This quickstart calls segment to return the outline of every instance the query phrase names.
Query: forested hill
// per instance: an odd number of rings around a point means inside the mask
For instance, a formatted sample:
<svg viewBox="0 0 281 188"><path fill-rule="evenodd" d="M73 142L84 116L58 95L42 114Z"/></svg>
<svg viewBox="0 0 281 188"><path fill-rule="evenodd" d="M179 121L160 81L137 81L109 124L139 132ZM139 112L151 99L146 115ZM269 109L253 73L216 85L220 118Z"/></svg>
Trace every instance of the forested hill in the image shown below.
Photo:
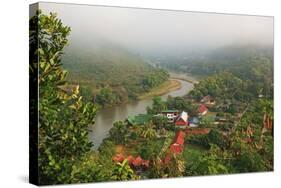
<svg viewBox="0 0 281 188"><path fill-rule="evenodd" d="M273 48L270 46L254 44L249 44L247 45L231 45L211 50L196 54L192 54L192 56L183 57L179 57L173 61L168 60L162 61L162 65L169 68L174 70L192 74L205 77L211 75L216 74L223 71L229 71L235 74L242 74L246 71L247 72L255 67L259 67L262 68L262 66L258 66L261 64L271 70L273 65Z"/></svg>
<svg viewBox="0 0 281 188"><path fill-rule="evenodd" d="M190 93L198 99L200 99L206 95L210 95L217 99L220 98L228 99L233 97L240 100L246 100L255 99L260 96L264 96L271 99L273 95L273 49L272 47L257 45L234 45L210 51L204 55L194 56L190 59L187 58L172 62L173 64L164 61L163 65L171 69L198 76L202 78L200 84L196 85L194 90ZM229 92L225 92L229 86Z"/></svg>
<svg viewBox="0 0 281 188"><path fill-rule="evenodd" d="M152 88L167 80L169 76L167 72L153 67L144 61L140 56L136 55L117 45L104 41L96 41L92 43L88 41L84 41L70 40L70 45L66 49L62 61L64 67L68 70L69 74L67 78L69 81L75 84L80 84L84 96L90 100L94 98L97 102L103 105L106 103L113 104L124 102L130 99L136 98L138 95L148 91Z"/></svg>

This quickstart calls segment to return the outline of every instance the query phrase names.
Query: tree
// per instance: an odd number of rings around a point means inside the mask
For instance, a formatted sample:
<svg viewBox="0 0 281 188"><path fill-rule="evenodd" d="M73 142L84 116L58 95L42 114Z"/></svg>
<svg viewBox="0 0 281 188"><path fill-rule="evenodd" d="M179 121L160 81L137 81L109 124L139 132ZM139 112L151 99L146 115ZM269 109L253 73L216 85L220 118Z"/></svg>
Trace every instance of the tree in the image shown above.
<svg viewBox="0 0 281 188"><path fill-rule="evenodd" d="M113 89L107 88L102 88L100 92L96 97L95 101L101 105L110 104L114 104L118 101L117 99L117 95L111 90Z"/></svg>
<svg viewBox="0 0 281 188"><path fill-rule="evenodd" d="M136 146L137 152L138 153L140 154L143 159L148 160L152 160L154 156L158 155L161 149L162 144L163 143L156 140L158 139L147 139L143 142L138 144L138 146Z"/></svg>
<svg viewBox="0 0 281 188"><path fill-rule="evenodd" d="M172 154L170 160L166 169L168 176L169 177L178 177L183 176L183 175L185 171L185 162L183 156L180 154Z"/></svg>
<svg viewBox="0 0 281 188"><path fill-rule="evenodd" d="M151 108L147 108L147 112L150 114L156 114L161 112L162 111L167 109L166 104L162 99L160 96L155 96L157 97L153 97L153 99L152 110Z"/></svg>
<svg viewBox="0 0 281 188"><path fill-rule="evenodd" d="M168 123L168 118L165 116L153 116L152 121L152 122L156 127L157 130L161 130L159 129L166 127Z"/></svg>
<svg viewBox="0 0 281 188"><path fill-rule="evenodd" d="M229 167L227 166L228 162L231 158L228 153L224 152L221 151L220 148L215 145L211 145L211 149L205 154L203 155L199 155L198 159L196 160L191 164L192 163L187 163L186 166L185 174L188 175L210 175L221 174L225 174L229 173Z"/></svg>
<svg viewBox="0 0 281 188"><path fill-rule="evenodd" d="M266 162L263 158L254 148L250 146L245 144L241 144L240 148L240 152L235 156L235 160L233 162L233 166L240 172L248 172L267 171Z"/></svg>
<svg viewBox="0 0 281 188"><path fill-rule="evenodd" d="M82 159L85 154L90 151L92 144L88 138L88 125L94 123L97 107L91 103L84 103L82 97L79 93L79 87L77 84L68 91L64 79L68 73L61 67L61 55L68 42L67 37L70 32L70 28L63 25L61 21L57 18L56 14L45 15L38 11L36 15L30 19L30 45L36 48L31 56L30 70L31 74L37 75L38 68L38 82L40 86L39 95L39 146L38 144L39 154L38 158L39 166L39 184L48 184L71 183L70 174L72 173L74 164L78 161Z"/></svg>
<svg viewBox="0 0 281 188"><path fill-rule="evenodd" d="M126 140L126 136L128 132L128 131L127 127L125 123L121 121L117 121L113 123L113 127L111 128L109 132L110 136L116 144L124 144Z"/></svg>
<svg viewBox="0 0 281 188"><path fill-rule="evenodd" d="M154 129L155 127L156 126L151 123L153 122L150 122L148 123L142 127L141 132L141 136L144 138L152 139L156 137L157 134L155 129Z"/></svg>

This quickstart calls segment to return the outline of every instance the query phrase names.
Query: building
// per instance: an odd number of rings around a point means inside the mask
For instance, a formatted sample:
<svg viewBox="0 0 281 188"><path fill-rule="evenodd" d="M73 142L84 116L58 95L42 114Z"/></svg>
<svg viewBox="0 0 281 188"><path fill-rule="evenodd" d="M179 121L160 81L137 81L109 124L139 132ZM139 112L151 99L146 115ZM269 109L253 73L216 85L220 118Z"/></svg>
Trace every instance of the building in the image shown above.
<svg viewBox="0 0 281 188"><path fill-rule="evenodd" d="M170 149L171 152L174 153L181 153L183 151L184 147L184 136L185 136L184 132L180 130L180 131L177 132L174 139L173 144L171 144Z"/></svg>
<svg viewBox="0 0 281 188"><path fill-rule="evenodd" d="M142 165L143 161L143 160L139 155L137 158L136 157L134 161L133 159L132 165L135 167L140 167Z"/></svg>
<svg viewBox="0 0 281 188"><path fill-rule="evenodd" d="M212 98L210 95L206 95L208 96L204 96L201 100L200 102L203 103L208 106L211 106L215 104L215 100L213 99Z"/></svg>
<svg viewBox="0 0 281 188"><path fill-rule="evenodd" d="M161 116L162 115L167 117L169 122L171 123L175 122L175 120L178 116L179 115L179 111L177 110L165 110L161 112Z"/></svg>
<svg viewBox="0 0 281 188"><path fill-rule="evenodd" d="M199 118L195 117L192 117L188 118L189 127L198 127L199 123L200 123Z"/></svg>
<svg viewBox="0 0 281 188"><path fill-rule="evenodd" d="M210 101L211 99L210 95L207 95L203 97L200 102L202 103L206 103Z"/></svg>
<svg viewBox="0 0 281 188"><path fill-rule="evenodd" d="M117 162L122 163L125 158L124 157L122 154L119 154L115 155L112 159L114 162L119 163Z"/></svg>
<svg viewBox="0 0 281 188"><path fill-rule="evenodd" d="M188 116L187 112L183 111L176 119L175 121L175 125L180 126L187 126L188 124Z"/></svg>
<svg viewBox="0 0 281 188"><path fill-rule="evenodd" d="M117 154L111 159L116 163L122 163L126 158L127 160L129 165L134 168L137 169L145 169L149 167L149 160L145 160L143 159L139 156L138 155L135 159L132 155L129 155L129 156L125 158L122 154Z"/></svg>
<svg viewBox="0 0 281 188"><path fill-rule="evenodd" d="M131 165L135 159L132 155L129 155L127 158L128 164Z"/></svg>
<svg viewBox="0 0 281 188"><path fill-rule="evenodd" d="M201 116L205 115L208 111L207 107L203 104L201 104L198 108L198 115Z"/></svg>

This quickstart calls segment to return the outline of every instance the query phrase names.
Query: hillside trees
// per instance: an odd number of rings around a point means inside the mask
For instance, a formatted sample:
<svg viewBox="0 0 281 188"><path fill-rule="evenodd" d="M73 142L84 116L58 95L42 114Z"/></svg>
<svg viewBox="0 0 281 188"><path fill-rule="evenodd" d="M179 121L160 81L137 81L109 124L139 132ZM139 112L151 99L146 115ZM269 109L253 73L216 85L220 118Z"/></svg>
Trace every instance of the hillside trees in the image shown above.
<svg viewBox="0 0 281 188"><path fill-rule="evenodd" d="M168 72L162 69L158 69L160 70L156 70L150 74L147 75L142 81L143 88L148 91L152 88L155 87L168 80L169 76Z"/></svg>
<svg viewBox="0 0 281 188"><path fill-rule="evenodd" d="M95 100L98 104L102 105L111 104L116 104L118 101L118 97L116 93L111 90L113 89L109 88L102 88L98 95L96 95L96 99Z"/></svg>
<svg viewBox="0 0 281 188"><path fill-rule="evenodd" d="M89 151L92 145L88 138L88 125L94 122L97 108L93 103L84 103L82 97L79 93L79 86L74 87L70 92L63 89L66 84L64 80L67 73L61 66L61 57L64 48L68 42L67 37L70 32L70 28L62 24L61 20L57 18L56 14L44 15L39 11L34 17L30 19L30 44L39 47L31 57L30 71L33 72L39 69L38 73L38 82L40 86L39 95L39 143L38 147L39 151L39 184L53 184L68 183L72 182L69 175L72 173L74 164L81 160L85 154ZM38 37L38 41L32 40Z"/></svg>

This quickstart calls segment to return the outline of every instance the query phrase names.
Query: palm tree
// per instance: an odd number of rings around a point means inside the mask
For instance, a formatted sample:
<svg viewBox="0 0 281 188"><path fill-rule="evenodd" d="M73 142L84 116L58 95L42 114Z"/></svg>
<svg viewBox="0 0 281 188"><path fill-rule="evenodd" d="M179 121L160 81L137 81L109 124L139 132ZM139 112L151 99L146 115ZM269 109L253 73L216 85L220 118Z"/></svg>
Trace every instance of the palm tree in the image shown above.
<svg viewBox="0 0 281 188"><path fill-rule="evenodd" d="M150 122L144 126L141 131L141 136L145 138L151 138L149 139L155 138L157 134L155 129L154 129L155 127L156 126L151 123L153 122Z"/></svg>

